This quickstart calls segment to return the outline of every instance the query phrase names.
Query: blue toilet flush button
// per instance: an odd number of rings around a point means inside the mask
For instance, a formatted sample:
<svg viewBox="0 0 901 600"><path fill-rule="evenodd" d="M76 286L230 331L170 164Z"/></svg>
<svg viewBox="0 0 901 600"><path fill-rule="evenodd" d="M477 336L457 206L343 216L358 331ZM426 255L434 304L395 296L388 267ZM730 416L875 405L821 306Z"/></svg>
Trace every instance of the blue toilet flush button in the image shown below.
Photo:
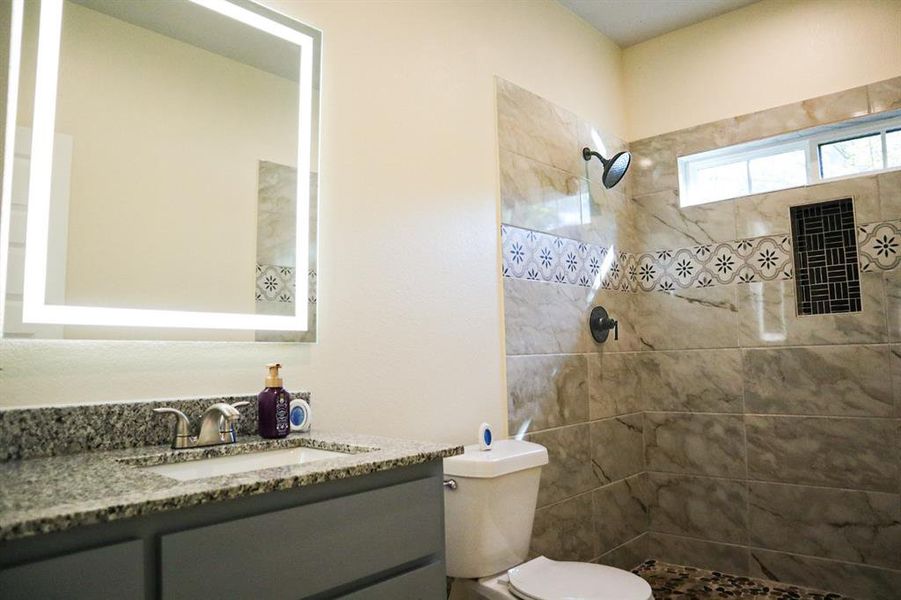
<svg viewBox="0 0 901 600"><path fill-rule="evenodd" d="M493 437L491 429L489 424L484 423L480 426L479 437L479 445L481 450L490 450L492 445Z"/></svg>

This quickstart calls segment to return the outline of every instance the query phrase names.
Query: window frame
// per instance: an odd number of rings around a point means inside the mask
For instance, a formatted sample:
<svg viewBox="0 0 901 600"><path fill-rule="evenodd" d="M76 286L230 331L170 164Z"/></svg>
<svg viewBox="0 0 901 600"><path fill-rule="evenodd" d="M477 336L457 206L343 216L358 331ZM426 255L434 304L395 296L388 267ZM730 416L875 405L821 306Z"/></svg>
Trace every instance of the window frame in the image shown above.
<svg viewBox="0 0 901 600"><path fill-rule="evenodd" d="M678 171L680 207L698 206L731 199L859 177L875 175L887 172L901 170L901 164L889 167L886 134L901 130L901 111L894 111L875 119L870 118L862 122L857 120L754 141L678 157ZM822 176L821 147L834 143L867 137L879 134L882 151L883 168L830 177ZM803 149L806 166L806 181L802 184L759 192L754 192L750 174L750 161L759 158L777 155ZM698 198L691 190L692 181L700 170L731 164L744 161L748 193L711 199Z"/></svg>

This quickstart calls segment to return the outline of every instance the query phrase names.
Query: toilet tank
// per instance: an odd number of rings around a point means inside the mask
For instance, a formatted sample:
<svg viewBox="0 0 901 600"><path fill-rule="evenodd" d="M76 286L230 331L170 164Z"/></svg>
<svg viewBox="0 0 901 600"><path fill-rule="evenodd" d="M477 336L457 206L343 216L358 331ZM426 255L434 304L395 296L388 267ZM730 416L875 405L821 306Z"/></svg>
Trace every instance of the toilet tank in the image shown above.
<svg viewBox="0 0 901 600"><path fill-rule="evenodd" d="M445 499L446 555L447 573L450 577L479 578L502 572L527 560L539 485L541 467L549 462L547 452L543 445L517 440L497 440L491 450L481 450L478 445L466 446L464 454L444 459L445 479L454 479L457 489L446 488Z"/></svg>

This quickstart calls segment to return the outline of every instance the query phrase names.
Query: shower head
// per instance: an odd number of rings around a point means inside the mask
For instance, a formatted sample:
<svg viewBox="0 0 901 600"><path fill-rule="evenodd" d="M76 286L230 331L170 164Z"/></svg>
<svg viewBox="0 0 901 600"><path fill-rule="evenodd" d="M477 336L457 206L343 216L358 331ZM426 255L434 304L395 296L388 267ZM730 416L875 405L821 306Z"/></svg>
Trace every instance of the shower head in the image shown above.
<svg viewBox="0 0 901 600"><path fill-rule="evenodd" d="M606 159L600 154L585 146L582 151L582 155L585 161L590 161L593 155L598 158L602 163L604 167L602 178L604 186L609 189L614 187L622 179L629 167L631 160L631 154L627 151L619 152L609 159Z"/></svg>

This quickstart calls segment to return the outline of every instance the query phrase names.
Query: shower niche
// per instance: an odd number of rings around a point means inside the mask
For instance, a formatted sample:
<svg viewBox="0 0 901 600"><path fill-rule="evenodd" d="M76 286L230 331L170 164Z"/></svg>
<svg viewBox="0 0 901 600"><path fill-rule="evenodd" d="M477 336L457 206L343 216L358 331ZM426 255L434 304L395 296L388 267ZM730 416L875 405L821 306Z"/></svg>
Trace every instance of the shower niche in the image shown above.
<svg viewBox="0 0 901 600"><path fill-rule="evenodd" d="M797 310L799 316L857 312L861 311L861 290L853 202L850 197L812 204L790 207L795 274Z"/></svg>

